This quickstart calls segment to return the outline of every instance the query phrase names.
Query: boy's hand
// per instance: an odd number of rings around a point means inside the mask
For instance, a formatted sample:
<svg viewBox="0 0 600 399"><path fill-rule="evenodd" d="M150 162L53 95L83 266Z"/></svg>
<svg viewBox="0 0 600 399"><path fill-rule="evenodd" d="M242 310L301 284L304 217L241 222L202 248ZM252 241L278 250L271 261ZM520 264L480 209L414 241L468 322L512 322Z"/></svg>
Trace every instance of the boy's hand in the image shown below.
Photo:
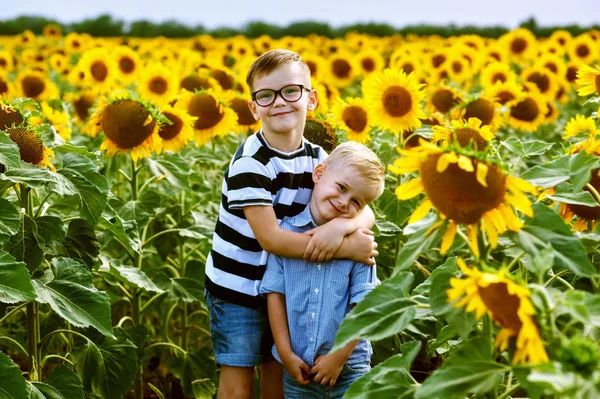
<svg viewBox="0 0 600 399"><path fill-rule="evenodd" d="M334 219L326 224L319 226L304 233L305 234L313 236L312 237L304 253L303 258L312 262L318 262L329 261L340 246L344 238L345 232L342 224Z"/></svg>
<svg viewBox="0 0 600 399"><path fill-rule="evenodd" d="M354 261L370 265L375 265L375 261L374 258L380 254L376 249L378 245L374 240L374 233L370 230L361 228L346 237L347 242L344 247L352 249L348 253L344 253L345 257Z"/></svg>
<svg viewBox="0 0 600 399"><path fill-rule="evenodd" d="M313 379L313 381L322 385L329 385L334 387L347 359L345 356L342 356L337 352L333 354L328 354L320 356L316 359L314 367L310 370L312 374L316 374Z"/></svg>
<svg viewBox="0 0 600 399"><path fill-rule="evenodd" d="M280 356L283 362L285 368L292 377L295 378L298 383L302 385L307 385L310 383L310 379L311 369L300 357L293 353L288 354Z"/></svg>

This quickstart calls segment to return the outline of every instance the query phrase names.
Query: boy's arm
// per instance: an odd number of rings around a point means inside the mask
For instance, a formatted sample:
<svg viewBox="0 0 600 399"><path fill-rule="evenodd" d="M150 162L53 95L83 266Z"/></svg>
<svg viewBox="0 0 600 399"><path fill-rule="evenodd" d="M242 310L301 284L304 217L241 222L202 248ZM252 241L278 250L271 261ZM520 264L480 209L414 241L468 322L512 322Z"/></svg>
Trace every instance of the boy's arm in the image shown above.
<svg viewBox="0 0 600 399"><path fill-rule="evenodd" d="M312 381L325 385L335 386L338 378L346 362L352 353L359 341L358 339L351 341L338 351L333 353L319 356L315 361L315 366L311 369L311 373L316 374Z"/></svg>
<svg viewBox="0 0 600 399"><path fill-rule="evenodd" d="M273 208L272 206L245 206L243 210L246 218L256 238L263 249L268 252L284 257L299 258L303 257L308 244L311 239L310 235L297 233L281 229ZM376 245L373 240L373 236L363 231L358 230L350 236L345 238L341 237L342 243L335 256L338 258L348 258L368 264L374 264L373 257L377 256ZM316 261L317 259L310 258L311 261Z"/></svg>
<svg viewBox="0 0 600 399"><path fill-rule="evenodd" d="M300 384L305 385L310 383L310 367L298 356L292 350L289 335L285 298L284 294L272 292L267 294L267 301L269 320L273 335L277 351L286 369L295 380Z"/></svg>

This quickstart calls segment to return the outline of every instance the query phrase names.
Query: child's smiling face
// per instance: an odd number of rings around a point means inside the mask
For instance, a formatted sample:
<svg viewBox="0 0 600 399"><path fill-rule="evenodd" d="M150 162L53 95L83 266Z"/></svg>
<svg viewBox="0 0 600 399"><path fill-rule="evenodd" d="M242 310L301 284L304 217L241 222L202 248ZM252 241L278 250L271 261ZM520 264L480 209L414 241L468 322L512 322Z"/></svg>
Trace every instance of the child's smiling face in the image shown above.
<svg viewBox="0 0 600 399"><path fill-rule="evenodd" d="M303 132L306 119L307 110L314 110L318 102L318 97L315 90L303 90L301 98L297 101L293 102L289 102L283 99L280 95L276 95L274 102L270 105L265 107L259 106L254 100L249 100L249 107L254 117L262 121L263 130L268 133L279 134L287 134L294 131L301 134ZM252 90L256 92L263 89L279 90L286 86L296 84L303 85L306 89L311 89L310 78L309 73L303 65L297 62L290 62L282 65L270 73L259 77L254 80Z"/></svg>

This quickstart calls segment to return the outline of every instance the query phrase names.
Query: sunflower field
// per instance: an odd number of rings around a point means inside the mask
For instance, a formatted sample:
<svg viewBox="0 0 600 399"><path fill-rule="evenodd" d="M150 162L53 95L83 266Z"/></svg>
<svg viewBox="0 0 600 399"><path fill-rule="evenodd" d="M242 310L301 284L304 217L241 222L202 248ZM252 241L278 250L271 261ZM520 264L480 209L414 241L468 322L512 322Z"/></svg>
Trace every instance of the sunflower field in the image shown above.
<svg viewBox="0 0 600 399"><path fill-rule="evenodd" d="M0 399L149 398L213 398L218 384L204 299L204 265L210 248L221 197L222 176L238 146L260 126L247 108L246 72L256 56L272 48L287 48L300 53L312 71L312 85L321 94L318 109L308 117L304 136L330 151L340 142L353 139L372 148L388 167L385 192L374 204L380 285L345 318L336 338L336 349L359 337L374 342L373 370L355 382L345 396L351 399L424 398L600 398L600 131L600 32L592 30L577 36L558 29L548 38L538 38L522 27L494 39L468 35L447 38L407 36L376 37L353 33L332 39L320 36L247 39L242 36L220 39L205 35L184 39L101 38L77 33L62 34L58 26L49 25L39 37L28 31L0 40Z"/></svg>

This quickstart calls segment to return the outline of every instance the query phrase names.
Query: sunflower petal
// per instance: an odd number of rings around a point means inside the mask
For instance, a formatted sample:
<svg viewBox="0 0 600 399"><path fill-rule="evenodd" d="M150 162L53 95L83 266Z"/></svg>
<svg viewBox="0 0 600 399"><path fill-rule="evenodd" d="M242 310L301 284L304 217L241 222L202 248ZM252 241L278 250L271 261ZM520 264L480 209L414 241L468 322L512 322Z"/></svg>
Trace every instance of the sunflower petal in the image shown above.
<svg viewBox="0 0 600 399"><path fill-rule="evenodd" d="M446 253L450 248L454 241L457 230L457 226L455 222L454 221L450 221L446 230L443 237L440 252L442 255Z"/></svg>
<svg viewBox="0 0 600 399"><path fill-rule="evenodd" d="M396 195L399 200L407 200L413 198L423 192L424 187L423 186L421 179L417 178L409 181L397 187L395 191Z"/></svg>
<svg viewBox="0 0 600 399"><path fill-rule="evenodd" d="M481 162L478 162L477 165L476 177L478 182L484 187L488 187L487 182L486 180L488 171L488 167L485 163Z"/></svg>
<svg viewBox="0 0 600 399"><path fill-rule="evenodd" d="M473 172L474 170L473 164L471 158L468 157L463 155L459 155L458 158L458 166L463 170L467 172Z"/></svg>
<svg viewBox="0 0 600 399"><path fill-rule="evenodd" d="M432 204L430 200L426 199L415 209L408 221L409 224L414 223L424 218L429 212L432 208Z"/></svg>

